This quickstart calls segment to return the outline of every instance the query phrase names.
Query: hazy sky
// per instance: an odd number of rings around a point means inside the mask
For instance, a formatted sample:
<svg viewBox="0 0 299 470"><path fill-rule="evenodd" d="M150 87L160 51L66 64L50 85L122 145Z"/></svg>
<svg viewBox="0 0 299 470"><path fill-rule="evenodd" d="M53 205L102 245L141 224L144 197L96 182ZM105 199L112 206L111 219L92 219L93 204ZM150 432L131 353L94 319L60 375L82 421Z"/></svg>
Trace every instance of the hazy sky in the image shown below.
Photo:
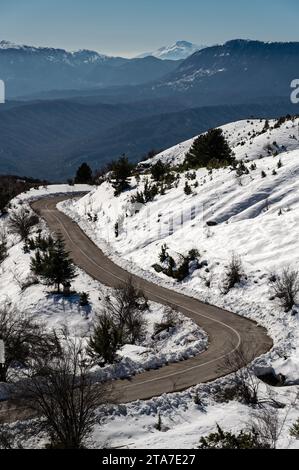
<svg viewBox="0 0 299 470"><path fill-rule="evenodd" d="M121 0L0 0L0 38L19 43L60 47L68 49L86 48L113 55L133 56L141 52L146 52L182 39L201 44L213 44L236 38L248 38L265 40L298 41L299 0Z"/></svg>

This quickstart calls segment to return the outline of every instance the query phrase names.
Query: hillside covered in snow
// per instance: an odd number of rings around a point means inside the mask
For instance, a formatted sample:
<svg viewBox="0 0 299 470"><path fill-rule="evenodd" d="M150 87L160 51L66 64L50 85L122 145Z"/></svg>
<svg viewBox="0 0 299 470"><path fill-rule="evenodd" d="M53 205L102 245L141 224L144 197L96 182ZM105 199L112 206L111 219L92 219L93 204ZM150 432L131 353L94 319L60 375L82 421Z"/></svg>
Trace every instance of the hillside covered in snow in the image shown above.
<svg viewBox="0 0 299 470"><path fill-rule="evenodd" d="M108 256L131 272L157 283L254 320L267 329L274 342L272 350L254 361L252 369L257 376L267 374L280 379L279 387L270 386L255 376L258 398L264 406L253 406L231 395L234 377L228 376L207 384L202 384L185 391L125 405L111 405L103 412L98 408L98 420L88 440L88 447L98 448L104 445L137 448L173 448L174 441L179 448L196 448L201 437L215 431L217 422L223 429L235 432L249 428L252 421L271 415L279 430L274 445L279 448L298 448L298 438L289 431L298 418L299 299L286 312L277 296L273 295L273 285L285 269L297 273L299 201L299 149L298 134L299 118L289 116L277 120L245 120L223 126L222 132L235 157L235 162L223 167L211 166L190 169L185 167L186 159L197 137L166 151L139 165L127 180L128 188L116 194L116 185L112 174L108 173L96 188L79 188L91 191L84 196L59 203L57 207L75 220L87 234ZM32 311L49 328L67 327L70 335L87 341L93 330L96 316L103 310L103 300L110 291L78 269L74 285L75 293L67 299L52 293L43 285L30 282L30 256L16 237L8 235L8 256L2 264L0 275L0 302L20 304L25 312ZM95 379L124 377L199 353L206 348L208 339L205 333L195 325L179 316L177 326L168 333L153 340L154 325L163 320L164 309L152 302L146 316L147 336L137 345L125 345L119 352L120 362L94 369ZM73 191L77 188L49 186L21 195L12 202L12 209L26 206L28 199ZM225 277L233 256L240 265L240 280L225 290ZM24 439L25 447L42 447L46 441L43 435ZM88 309L79 306L79 293L83 291L90 293ZM14 433L19 433L19 424L15 423L11 428ZM1 224L5 227L6 219L2 217ZM43 223L40 228L47 233Z"/></svg>
<svg viewBox="0 0 299 470"><path fill-rule="evenodd" d="M299 178L299 118L289 116L278 120L246 120L223 126L223 133L236 157L236 166L216 169L202 168L184 171L182 165L196 137L174 147L141 164L137 173L130 181L130 189L115 197L113 185L109 179L79 201L61 203L59 208L75 219L91 238L116 262L143 277L252 319L266 327L274 342L274 347L269 353L254 363L257 373L274 373L284 381L284 387L270 389L262 383L260 392L283 404L280 411L270 406L268 411L281 428L277 446L283 448L298 448L298 441L289 435L291 423L298 416L299 348L299 304L295 305L287 313L273 293L273 283L285 270L296 273L298 264ZM126 408L126 419L122 413L114 415L119 426L118 432L108 421L98 436L108 432L109 438L121 445L125 444L128 431L134 438L132 447L171 447L173 438L183 447L189 447L191 441L196 445L198 435L213 431L217 422L226 429L240 430L255 415L251 407L241 405L234 400L219 404L212 398L218 386L225 387L226 378L196 389L205 410L195 409L192 391L158 399L146 404L133 404ZM159 191L142 204L136 204L136 199L146 195L155 183L151 169L161 162L168 167L168 178L162 185L158 183ZM146 430L150 429L153 414L148 417L140 435L140 427L152 407L159 410L168 429L162 439L154 433L149 440ZM239 260L242 272L240 282L226 292L223 288L225 275L233 255ZM168 263L171 258L177 274L186 260L190 261L183 280L172 274ZM183 406L184 412L176 414Z"/></svg>
<svg viewBox="0 0 299 470"><path fill-rule="evenodd" d="M131 189L116 197L111 183L107 181L78 202L64 202L60 207L81 224L93 240L106 250L113 258L133 271L194 295L211 303L219 305L255 319L267 327L281 349L287 346L291 364L298 356L298 329L294 327L298 322L297 310L294 306L294 315L287 315L271 296L271 276L277 275L287 268L296 269L298 248L299 188L299 165L298 118L287 117L278 121L254 120L236 122L223 127L223 132L239 162L234 170L230 167L217 169L202 168L192 171L178 172L178 165L182 163L194 140L190 140L162 153L142 164L139 175L131 179ZM150 167L159 161L172 164L173 181L165 184L155 197L145 204L135 205L137 192L142 192L151 179ZM181 283L168 276L160 262L163 249L178 266L191 250L198 252L198 263L189 267L189 275ZM221 286L225 270L233 253L240 258L244 272L243 284L231 290L228 295L222 295ZM299 380L296 370L290 368L288 380ZM293 335L297 339L293 347ZM279 364L278 369L287 367ZM114 232L117 225L119 233Z"/></svg>
<svg viewBox="0 0 299 470"><path fill-rule="evenodd" d="M158 50L142 54L137 57L142 58L149 56L152 56L164 60L181 60L185 59L194 53L204 48L206 46L201 46L191 43L187 41L179 41L169 46L165 46L158 49Z"/></svg>

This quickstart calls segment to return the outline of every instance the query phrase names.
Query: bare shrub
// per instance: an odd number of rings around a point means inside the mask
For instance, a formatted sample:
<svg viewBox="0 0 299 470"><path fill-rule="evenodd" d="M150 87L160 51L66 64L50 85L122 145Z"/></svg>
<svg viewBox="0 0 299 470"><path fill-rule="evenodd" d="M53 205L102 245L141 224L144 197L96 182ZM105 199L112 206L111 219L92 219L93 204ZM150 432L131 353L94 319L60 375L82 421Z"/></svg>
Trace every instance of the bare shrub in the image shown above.
<svg viewBox="0 0 299 470"><path fill-rule="evenodd" d="M264 446L275 450L277 443L278 439L281 433L281 424L278 415L277 409L269 408L264 408L256 412L252 416L250 427L255 430L258 435L260 440Z"/></svg>
<svg viewBox="0 0 299 470"><path fill-rule="evenodd" d="M5 362L0 369L0 381L5 382L9 379L8 374L9 368L13 368L15 365L25 367L32 365L32 362L45 358L47 359L52 356L61 353L56 334L46 333L43 325L36 322L33 316L24 316L14 308L9 306L4 306L0 308L0 339L4 340L5 352Z"/></svg>
<svg viewBox="0 0 299 470"><path fill-rule="evenodd" d="M44 428L50 438L50 448L76 449L84 447L85 440L91 432L96 418L95 412L97 408L106 402L108 386L101 384L94 384L91 375L92 361L88 361L84 356L82 344L78 341L67 340L64 346L64 353L58 358L47 361L42 360L29 379L21 387L22 396L27 406L40 415L43 419Z"/></svg>
<svg viewBox="0 0 299 470"><path fill-rule="evenodd" d="M165 331L169 332L170 330L171 329L176 327L179 321L177 311L174 310L170 307L166 307L164 311L163 316L161 322L155 324L154 327L154 336L158 336L161 332Z"/></svg>
<svg viewBox="0 0 299 470"><path fill-rule="evenodd" d="M37 215L36 215L31 211L23 207L18 210L14 210L10 212L8 223L8 227L11 232L20 236L22 240L26 240L31 232L31 228L39 223L39 219Z"/></svg>
<svg viewBox="0 0 299 470"><path fill-rule="evenodd" d="M4 426L5 425L0 425L0 449L4 449L9 450L13 449L15 446L15 438L12 434L8 427ZM18 447L20 448L20 444Z"/></svg>
<svg viewBox="0 0 299 470"><path fill-rule="evenodd" d="M291 310L298 300L299 288L299 274L297 270L293 270L288 267L284 269L280 275L277 275L271 279L271 291L273 292L273 296L278 299L280 305L286 312Z"/></svg>
<svg viewBox="0 0 299 470"><path fill-rule="evenodd" d="M230 387L228 387L227 396L231 397L230 399L236 399L248 405L256 405L260 403L260 400L258 394L260 382L255 375L252 367L250 363L254 360L254 353L244 346L240 346L238 349L224 358L220 367L219 372L226 373L232 372L232 382Z"/></svg>
<svg viewBox="0 0 299 470"><path fill-rule="evenodd" d="M90 338L87 350L89 356L94 358L98 362L103 364L116 362L117 357L117 350L125 344L137 344L145 337L146 331L146 322L142 313L148 308L148 302L143 293L135 288L130 278L125 285L115 289L113 296L107 296L104 301L103 310L97 320L93 335Z"/></svg>
<svg viewBox="0 0 299 470"><path fill-rule="evenodd" d="M116 326L118 327L121 334L121 344L135 344L143 339L145 332L146 323L142 312L148 309L148 303L146 298L142 292L134 287L131 277L124 285L115 290L113 297L106 296L104 310L109 314L110 314Z"/></svg>
<svg viewBox="0 0 299 470"><path fill-rule="evenodd" d="M222 285L221 290L223 294L227 294L235 285L241 282L243 275L244 277L242 262L240 257L234 253L232 253L231 259L226 269Z"/></svg>

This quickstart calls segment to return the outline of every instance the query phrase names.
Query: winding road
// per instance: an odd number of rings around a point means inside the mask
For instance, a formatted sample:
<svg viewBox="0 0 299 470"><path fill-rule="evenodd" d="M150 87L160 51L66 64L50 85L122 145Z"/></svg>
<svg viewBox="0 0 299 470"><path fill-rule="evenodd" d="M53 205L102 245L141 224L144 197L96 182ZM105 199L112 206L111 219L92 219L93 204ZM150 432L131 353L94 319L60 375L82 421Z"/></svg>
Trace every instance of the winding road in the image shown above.
<svg viewBox="0 0 299 470"><path fill-rule="evenodd" d="M59 233L64 237L67 249L70 253L76 265L82 269L89 275L103 284L114 288L119 286L131 278L135 286L143 290L149 300L174 307L205 330L209 337L209 346L206 351L195 357L177 363L173 363L156 370L150 370L125 380L121 380L113 382L113 393L119 403L125 403L139 399L147 399L166 393L181 391L197 384L207 382L232 372L232 369L224 368L224 358L242 346L244 351L248 352L248 361L266 352L272 347L272 341L267 334L266 330L252 321L225 310L203 303L198 300L158 285L129 273L106 257L103 253L88 237L75 222L56 208L57 203L69 198L67 195L40 199L32 204L32 208L44 219L52 232Z"/></svg>

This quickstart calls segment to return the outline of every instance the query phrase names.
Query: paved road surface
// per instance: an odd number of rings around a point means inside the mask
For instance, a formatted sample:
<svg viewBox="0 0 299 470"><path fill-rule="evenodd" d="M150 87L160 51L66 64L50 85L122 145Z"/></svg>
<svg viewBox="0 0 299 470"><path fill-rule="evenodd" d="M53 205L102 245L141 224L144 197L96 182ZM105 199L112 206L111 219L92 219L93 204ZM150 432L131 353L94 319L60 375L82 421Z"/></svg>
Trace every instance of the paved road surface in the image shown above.
<svg viewBox="0 0 299 470"><path fill-rule="evenodd" d="M210 381L232 371L223 369L223 358L231 353L242 345L251 358L253 353L256 357L268 351L272 346L272 341L268 336L265 329L249 320L232 313L204 303L192 298L168 289L130 274L107 258L103 253L69 217L57 210L56 204L68 197L59 196L40 200L32 204L33 209L43 217L52 231L63 235L68 249L75 263L93 278L108 286L117 287L131 277L135 285L144 291L149 300L175 307L205 330L209 336L209 346L207 350L198 356L154 370L139 374L128 380L116 381L114 387L118 394L118 402L128 402L138 399L145 399L171 392L180 391L197 384Z"/></svg>
<svg viewBox="0 0 299 470"><path fill-rule="evenodd" d="M71 196L58 196L38 200L32 204L33 209L46 221L51 231L62 234L67 248L76 264L93 278L110 287L118 287L131 277L134 284L144 291L149 300L174 307L205 330L209 337L209 346L207 350L198 356L154 370L150 370L128 379L115 381L111 393L114 400L120 403L125 403L139 399L147 399L166 393L181 391L197 384L207 382L232 372L232 369L225 369L223 363L225 357L231 354L240 347L247 351L249 360L266 352L272 347L272 342L264 328L260 327L254 322L222 309L201 302L195 299L165 288L130 274L107 258L103 253L72 220L56 208L57 203ZM28 418L33 415L20 405L7 402L0 405L0 421L14 421L21 418Z"/></svg>

